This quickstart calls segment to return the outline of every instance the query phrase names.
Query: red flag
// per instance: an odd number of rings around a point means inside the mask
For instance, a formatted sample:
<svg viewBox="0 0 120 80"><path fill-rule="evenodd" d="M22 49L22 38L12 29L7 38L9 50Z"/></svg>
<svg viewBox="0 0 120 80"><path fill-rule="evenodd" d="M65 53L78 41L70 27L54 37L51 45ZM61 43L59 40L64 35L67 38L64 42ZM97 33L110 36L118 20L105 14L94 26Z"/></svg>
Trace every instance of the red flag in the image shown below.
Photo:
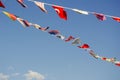
<svg viewBox="0 0 120 80"><path fill-rule="evenodd" d="M106 57L102 57L102 60L106 60L107 58Z"/></svg>
<svg viewBox="0 0 120 80"><path fill-rule="evenodd" d="M26 8L28 6L24 4L23 0L17 0L17 1L22 7Z"/></svg>
<svg viewBox="0 0 120 80"><path fill-rule="evenodd" d="M120 17L112 17L112 19L118 22L120 22Z"/></svg>
<svg viewBox="0 0 120 80"><path fill-rule="evenodd" d="M78 48L82 48L85 49L89 48L89 45L87 44L83 44L82 46L78 46Z"/></svg>
<svg viewBox="0 0 120 80"><path fill-rule="evenodd" d="M0 7L5 8L4 4L1 2L1 0L0 1Z"/></svg>
<svg viewBox="0 0 120 80"><path fill-rule="evenodd" d="M67 14L65 10L63 10L65 9L59 6L52 6L56 12L59 16L61 18L65 20L67 20Z"/></svg>
<svg viewBox="0 0 120 80"><path fill-rule="evenodd" d="M94 13L94 15L95 15L97 19L102 21L106 20L106 18L104 14Z"/></svg>
<svg viewBox="0 0 120 80"><path fill-rule="evenodd" d="M115 65L120 66L120 61L113 62L115 63Z"/></svg>
<svg viewBox="0 0 120 80"><path fill-rule="evenodd" d="M76 39L72 36L70 36L64 41L67 42L71 40Z"/></svg>

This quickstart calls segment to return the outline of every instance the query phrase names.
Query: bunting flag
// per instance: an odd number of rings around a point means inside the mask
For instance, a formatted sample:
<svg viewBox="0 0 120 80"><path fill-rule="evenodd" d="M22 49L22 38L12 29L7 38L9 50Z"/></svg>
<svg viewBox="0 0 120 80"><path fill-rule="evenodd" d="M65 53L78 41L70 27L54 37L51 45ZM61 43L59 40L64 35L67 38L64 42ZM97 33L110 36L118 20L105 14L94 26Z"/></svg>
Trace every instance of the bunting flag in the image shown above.
<svg viewBox="0 0 120 80"><path fill-rule="evenodd" d="M58 30L51 30L47 32L50 34L53 35L61 34L60 33Z"/></svg>
<svg viewBox="0 0 120 80"><path fill-rule="evenodd" d="M100 13L93 12L81 10L73 8L66 7L53 4L46 3L40 2L33 0L27 0L33 2L44 12L48 12L47 11L44 7L44 4L50 6L52 6L55 10L59 17L65 20L67 20L67 14L65 10L64 9L72 10L73 11L77 13L87 15L91 14L95 15L98 20L102 21L106 20L106 17L109 17L114 19L115 21L120 22L120 17L113 17L113 16Z"/></svg>
<svg viewBox="0 0 120 80"><path fill-rule="evenodd" d="M40 25L36 24L30 24L33 26L37 29L40 29L42 27Z"/></svg>
<svg viewBox="0 0 120 80"><path fill-rule="evenodd" d="M118 22L120 22L120 17L112 17L112 19Z"/></svg>
<svg viewBox="0 0 120 80"><path fill-rule="evenodd" d="M49 29L49 27L44 27L46 28L41 27L40 25L31 23L31 25L37 29L42 30L40 31L45 31Z"/></svg>
<svg viewBox="0 0 120 80"><path fill-rule="evenodd" d="M106 18L104 14L96 13L93 14L95 15L97 19L102 21L106 20Z"/></svg>
<svg viewBox="0 0 120 80"><path fill-rule="evenodd" d="M86 11L81 10L77 9L71 9L74 11L80 14L88 15L89 13Z"/></svg>
<svg viewBox="0 0 120 80"><path fill-rule="evenodd" d="M88 51L90 55L97 59L100 57L96 54L95 54L93 50L90 50Z"/></svg>
<svg viewBox="0 0 120 80"><path fill-rule="evenodd" d="M23 27L28 27L32 24L28 22L28 21L21 18L17 18L17 21L20 22Z"/></svg>
<svg viewBox="0 0 120 80"><path fill-rule="evenodd" d="M65 38L66 37L60 34L57 34L56 37L61 38L59 39L64 40Z"/></svg>
<svg viewBox="0 0 120 80"><path fill-rule="evenodd" d="M75 38L72 43L72 45L80 44L81 43L80 38Z"/></svg>
<svg viewBox="0 0 120 80"><path fill-rule="evenodd" d="M65 9L59 6L52 6L61 19L67 20L67 14L65 10L63 10Z"/></svg>
<svg viewBox="0 0 120 80"><path fill-rule="evenodd" d="M40 27L42 28L38 28L42 31L45 31L49 29L49 27L44 27L46 28Z"/></svg>
<svg viewBox="0 0 120 80"><path fill-rule="evenodd" d="M24 27L28 27L32 25L33 26L37 29L42 30L40 31L45 31L49 29L49 27L44 27L46 28L39 26L41 25L35 24L33 24L29 22L28 21L18 17L13 14L9 13L5 11L1 11L12 20L14 21L16 20L20 22ZM104 61L111 62L120 67L120 61L117 61L116 58L112 58L102 57L98 55L92 50L91 50L89 45L85 43L79 46L76 47L86 50L87 51L88 51L91 56L97 59L99 58L100 59ZM46 32L50 33L48 34L54 35L58 38L62 39L60 40L65 40L65 42L67 42L73 40L72 43L74 45L80 44L81 42L80 38L74 38L73 36L69 36L66 40L65 37L66 36L61 35L59 31L57 30L50 30ZM67 20L67 15L65 10L64 12L64 8L66 7L54 6L52 4L52 6L55 10L59 16L61 18L65 20ZM118 17L110 16L98 13L94 13L94 14L96 17L98 19L102 21L106 20L106 16L111 17L112 17L112 19L118 22L120 22L120 17ZM93 14L92 12L89 12L76 9L71 9L74 11L78 13L88 15L88 13L92 13ZM44 4L40 2L40 9L45 10L44 6ZM23 0L16 0L18 1L23 3ZM0 1L0 8L1 6L1 0ZM71 8L66 8L69 9ZM43 11L45 12L47 11Z"/></svg>
<svg viewBox="0 0 120 80"><path fill-rule="evenodd" d="M64 41L66 42L70 41L76 38L72 37L74 36L70 36Z"/></svg>
<svg viewBox="0 0 120 80"><path fill-rule="evenodd" d="M47 13L47 11L44 6L44 3L36 1L33 2L37 5L35 6L39 7L43 12Z"/></svg>
<svg viewBox="0 0 120 80"><path fill-rule="evenodd" d="M17 18L15 15L5 11L1 11L12 20L15 21Z"/></svg>
<svg viewBox="0 0 120 80"><path fill-rule="evenodd" d="M114 63L115 65L120 67L120 61L115 61Z"/></svg>
<svg viewBox="0 0 120 80"><path fill-rule="evenodd" d="M77 47L80 48L87 49L91 47L87 44L83 44L83 45Z"/></svg>
<svg viewBox="0 0 120 80"><path fill-rule="evenodd" d="M1 0L0 1L0 7L5 8L5 7Z"/></svg>
<svg viewBox="0 0 120 80"><path fill-rule="evenodd" d="M27 8L27 5L23 3L25 2L22 0L17 0L17 1L22 7Z"/></svg>

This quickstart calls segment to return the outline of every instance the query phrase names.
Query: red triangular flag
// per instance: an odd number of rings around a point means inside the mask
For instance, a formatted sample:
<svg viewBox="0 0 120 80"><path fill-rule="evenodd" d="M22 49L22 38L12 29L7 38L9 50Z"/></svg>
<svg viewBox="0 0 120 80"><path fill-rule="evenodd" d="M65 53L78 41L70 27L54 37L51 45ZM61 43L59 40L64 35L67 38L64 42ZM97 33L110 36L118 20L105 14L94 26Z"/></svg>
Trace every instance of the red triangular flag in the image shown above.
<svg viewBox="0 0 120 80"><path fill-rule="evenodd" d="M71 40L76 39L72 36L70 36L64 41L67 42Z"/></svg>
<svg viewBox="0 0 120 80"><path fill-rule="evenodd" d="M4 4L0 1L0 7L5 8Z"/></svg>
<svg viewBox="0 0 120 80"><path fill-rule="evenodd" d="M85 49L89 48L89 45L87 44L83 44L82 46L78 46L78 48L82 48Z"/></svg>
<svg viewBox="0 0 120 80"><path fill-rule="evenodd" d="M120 22L120 17L112 17L112 19L118 22Z"/></svg>
<svg viewBox="0 0 120 80"><path fill-rule="evenodd" d="M95 15L97 19L102 21L106 20L106 18L104 14L94 13L94 15Z"/></svg>
<svg viewBox="0 0 120 80"><path fill-rule="evenodd" d="M61 18L65 20L67 20L67 14L65 10L63 10L65 9L59 6L52 6L56 12L59 16Z"/></svg>
<svg viewBox="0 0 120 80"><path fill-rule="evenodd" d="M108 59L105 57L100 58L103 60L104 60Z"/></svg>
<svg viewBox="0 0 120 80"><path fill-rule="evenodd" d="M115 61L115 63L114 61L115 65L120 66L120 61Z"/></svg>
<svg viewBox="0 0 120 80"><path fill-rule="evenodd" d="M23 0L17 0L17 1L22 7L26 8L28 6L24 4Z"/></svg>

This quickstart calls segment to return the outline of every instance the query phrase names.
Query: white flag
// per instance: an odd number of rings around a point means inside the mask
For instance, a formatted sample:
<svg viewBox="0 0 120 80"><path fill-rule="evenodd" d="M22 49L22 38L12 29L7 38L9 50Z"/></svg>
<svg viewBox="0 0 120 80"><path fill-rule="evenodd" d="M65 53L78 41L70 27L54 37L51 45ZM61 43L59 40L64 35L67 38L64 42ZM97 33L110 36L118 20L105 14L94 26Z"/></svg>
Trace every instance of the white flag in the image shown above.
<svg viewBox="0 0 120 80"><path fill-rule="evenodd" d="M47 11L44 6L44 3L36 1L33 2L37 5L35 6L38 6L42 11L47 13Z"/></svg>
<svg viewBox="0 0 120 80"><path fill-rule="evenodd" d="M89 13L86 11L81 10L77 9L71 9L74 11L80 14L88 15Z"/></svg>
<svg viewBox="0 0 120 80"><path fill-rule="evenodd" d="M80 38L75 38L72 43L73 45L80 44L81 43Z"/></svg>

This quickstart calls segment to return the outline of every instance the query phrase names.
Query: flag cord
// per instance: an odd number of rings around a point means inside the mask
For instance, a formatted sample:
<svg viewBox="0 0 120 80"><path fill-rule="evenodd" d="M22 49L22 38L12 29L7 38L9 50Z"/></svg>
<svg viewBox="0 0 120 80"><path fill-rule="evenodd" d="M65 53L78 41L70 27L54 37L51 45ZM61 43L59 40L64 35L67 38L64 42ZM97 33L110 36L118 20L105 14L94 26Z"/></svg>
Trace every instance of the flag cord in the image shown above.
<svg viewBox="0 0 120 80"><path fill-rule="evenodd" d="M73 8L61 6L60 7L70 10L74 11L72 10L76 8ZM52 4L41 2L44 3L45 5L54 6L60 6L58 5ZM106 17L110 17L111 18L116 16L114 16L108 15L104 14ZM98 13L96 12L86 11L91 14ZM37 0L27 0L33 2ZM82 11L84 11L83 9ZM78 10L79 10L79 9L78 8Z"/></svg>

